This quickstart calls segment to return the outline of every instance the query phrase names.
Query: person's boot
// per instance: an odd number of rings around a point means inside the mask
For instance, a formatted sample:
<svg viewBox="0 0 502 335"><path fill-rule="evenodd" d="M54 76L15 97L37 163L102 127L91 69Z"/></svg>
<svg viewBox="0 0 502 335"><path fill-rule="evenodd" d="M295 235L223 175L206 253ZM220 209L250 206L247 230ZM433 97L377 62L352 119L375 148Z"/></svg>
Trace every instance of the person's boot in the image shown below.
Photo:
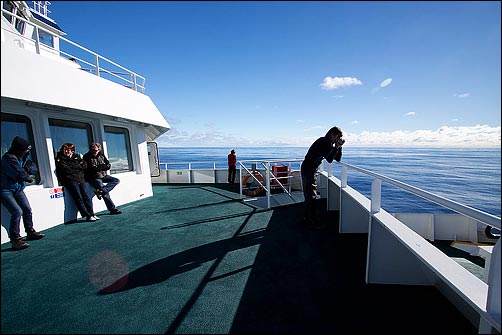
<svg viewBox="0 0 502 335"><path fill-rule="evenodd" d="M26 241L27 240L38 240L44 237L46 235L38 232L37 232L32 228L31 230L27 231Z"/></svg>
<svg viewBox="0 0 502 335"><path fill-rule="evenodd" d="M30 246L29 244L25 242L20 239L13 239L15 240L11 240L13 250L20 250L28 248Z"/></svg>

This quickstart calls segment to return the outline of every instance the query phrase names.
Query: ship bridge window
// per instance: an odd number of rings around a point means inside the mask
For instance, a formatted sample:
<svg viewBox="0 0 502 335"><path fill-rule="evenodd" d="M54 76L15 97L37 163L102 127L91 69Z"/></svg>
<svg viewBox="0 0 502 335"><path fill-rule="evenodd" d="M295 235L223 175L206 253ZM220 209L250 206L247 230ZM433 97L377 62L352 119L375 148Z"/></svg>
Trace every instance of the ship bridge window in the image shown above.
<svg viewBox="0 0 502 335"><path fill-rule="evenodd" d="M15 18L14 16L4 12L3 15L10 23L14 25L16 30L21 34L24 34L25 28L25 21L18 18ZM26 19L26 17L22 11L11 1L3 1L3 9L4 9L13 14L21 17L25 19Z"/></svg>
<svg viewBox="0 0 502 335"><path fill-rule="evenodd" d="M27 116L12 114L1 112L1 155L3 156L9 149L13 139L16 136L20 136L29 141L32 147L28 158L32 160L38 167L38 163L36 151L36 146L34 140L33 131L31 121ZM39 184L40 182L40 174L38 171L34 178L34 182L30 185Z"/></svg>
<svg viewBox="0 0 502 335"><path fill-rule="evenodd" d="M92 134L91 125L87 123L76 121L57 119L49 118L50 131L53 147L54 154L56 154L64 143L73 143L75 146L75 152L82 155L88 152L90 143L94 141Z"/></svg>
<svg viewBox="0 0 502 335"><path fill-rule="evenodd" d="M131 148L128 129L124 128L109 126L104 127L108 159L111 164L111 168L110 173L116 173L132 171L133 170Z"/></svg>
<svg viewBox="0 0 502 335"><path fill-rule="evenodd" d="M16 10L16 8L12 1L3 1L3 9L9 12L14 14ZM3 12L3 16L12 24L14 23L14 17L11 15L7 13Z"/></svg>
<svg viewBox="0 0 502 335"><path fill-rule="evenodd" d="M50 47L54 47L54 42L53 35L50 34L42 30L38 29L39 35L39 42ZM33 39L37 38L35 37L37 36L33 36ZM35 32L34 33L35 35Z"/></svg>

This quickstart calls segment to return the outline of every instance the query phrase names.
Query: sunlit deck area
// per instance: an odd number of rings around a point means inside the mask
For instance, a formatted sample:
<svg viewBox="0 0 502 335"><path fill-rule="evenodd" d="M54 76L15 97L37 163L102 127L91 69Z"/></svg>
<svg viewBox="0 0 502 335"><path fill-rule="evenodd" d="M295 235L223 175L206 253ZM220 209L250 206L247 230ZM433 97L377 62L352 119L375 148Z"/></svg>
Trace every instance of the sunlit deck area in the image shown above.
<svg viewBox="0 0 502 335"><path fill-rule="evenodd" d="M261 208L239 198L239 185L217 184L169 184L154 186L154 196L119 207L124 214L112 216L107 212L99 213L100 221L60 225L47 230L45 239L30 242L31 248L14 252L8 243L2 245L1 333L191 333L325 333L336 334L369 333L400 333L404 332L474 334L478 331L461 313L432 286L382 285L365 283L367 234L338 234L337 210L322 214L329 228L322 230L312 230L302 226L303 204L299 203L269 209Z"/></svg>

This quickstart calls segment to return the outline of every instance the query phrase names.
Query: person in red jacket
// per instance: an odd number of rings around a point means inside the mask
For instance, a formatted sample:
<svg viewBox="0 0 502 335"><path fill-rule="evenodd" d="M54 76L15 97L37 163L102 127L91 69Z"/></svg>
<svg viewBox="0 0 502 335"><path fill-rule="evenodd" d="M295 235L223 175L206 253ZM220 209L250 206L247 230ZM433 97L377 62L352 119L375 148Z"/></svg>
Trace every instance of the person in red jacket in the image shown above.
<svg viewBox="0 0 502 335"><path fill-rule="evenodd" d="M234 184L235 180L236 170L236 153L234 149L232 149L230 153L229 155L228 153L228 183L233 184Z"/></svg>

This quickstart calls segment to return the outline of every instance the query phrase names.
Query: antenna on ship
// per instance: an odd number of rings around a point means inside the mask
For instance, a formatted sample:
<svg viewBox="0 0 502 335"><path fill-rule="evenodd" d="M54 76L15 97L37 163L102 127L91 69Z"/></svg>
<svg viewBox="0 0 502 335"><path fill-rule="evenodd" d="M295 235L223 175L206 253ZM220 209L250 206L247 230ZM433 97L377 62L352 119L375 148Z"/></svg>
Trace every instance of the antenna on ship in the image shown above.
<svg viewBox="0 0 502 335"><path fill-rule="evenodd" d="M32 1L33 3L33 7L34 11L47 18L49 18L48 15L52 11L48 10L48 6L52 4L51 3L50 1Z"/></svg>

